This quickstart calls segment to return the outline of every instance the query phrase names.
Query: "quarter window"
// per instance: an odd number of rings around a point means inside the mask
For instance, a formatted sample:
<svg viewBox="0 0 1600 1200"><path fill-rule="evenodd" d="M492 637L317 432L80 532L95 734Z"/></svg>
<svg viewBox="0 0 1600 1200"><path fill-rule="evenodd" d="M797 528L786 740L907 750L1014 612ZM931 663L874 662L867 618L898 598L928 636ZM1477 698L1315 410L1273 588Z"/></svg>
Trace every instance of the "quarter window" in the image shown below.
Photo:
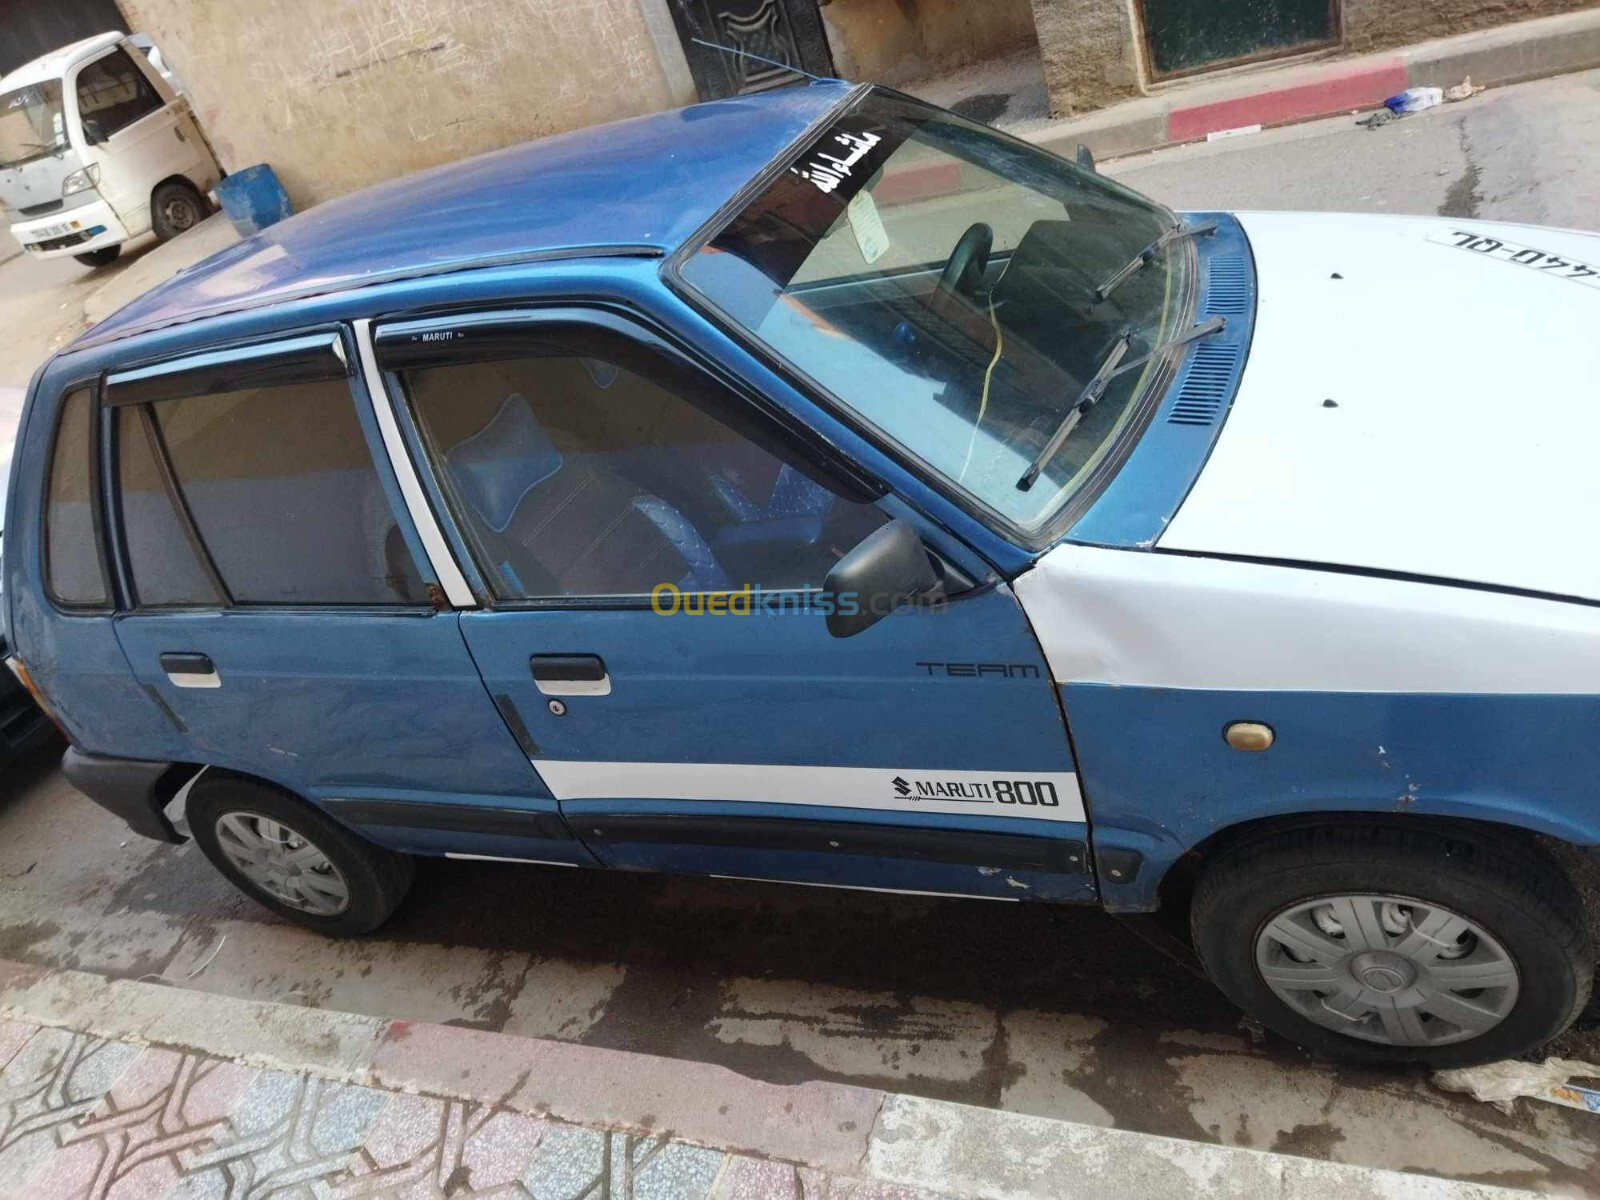
<svg viewBox="0 0 1600 1200"><path fill-rule="evenodd" d="M85 135L91 143L102 142L127 126L162 107L163 101L141 69L124 50L118 49L83 68L78 76L77 95L81 119Z"/></svg>
<svg viewBox="0 0 1600 1200"><path fill-rule="evenodd" d="M365 605L427 602L426 591L378 476L344 379L236 391L124 406L119 415L119 477L125 535L136 596L142 605L247 604L276 605Z"/></svg>
<svg viewBox="0 0 1600 1200"><path fill-rule="evenodd" d="M409 400L450 501L469 535L492 589L499 598L640 597L667 583L685 592L720 591L751 585L773 590L820 587L832 562L885 520L874 507L846 501L666 387L610 359L555 352L543 356L421 368L401 372Z"/></svg>
<svg viewBox="0 0 1600 1200"><path fill-rule="evenodd" d="M93 406L88 389L70 392L63 401L51 461L45 529L46 571L50 593L62 604L77 606L100 606L107 598L94 526L91 421Z"/></svg>

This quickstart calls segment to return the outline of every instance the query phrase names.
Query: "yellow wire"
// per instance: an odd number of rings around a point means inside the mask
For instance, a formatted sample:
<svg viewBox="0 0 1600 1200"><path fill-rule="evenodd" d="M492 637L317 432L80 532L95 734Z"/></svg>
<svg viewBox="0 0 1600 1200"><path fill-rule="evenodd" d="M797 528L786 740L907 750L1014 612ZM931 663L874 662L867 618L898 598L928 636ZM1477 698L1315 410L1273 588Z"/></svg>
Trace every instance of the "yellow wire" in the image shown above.
<svg viewBox="0 0 1600 1200"><path fill-rule="evenodd" d="M963 465L958 477L958 482L963 482L973 454L976 438L985 417L988 402L993 370L1000 360L1003 352L1003 333L997 321L991 292L988 302L988 314L995 333L996 343L994 353L985 372L979 412L973 428Z"/></svg>

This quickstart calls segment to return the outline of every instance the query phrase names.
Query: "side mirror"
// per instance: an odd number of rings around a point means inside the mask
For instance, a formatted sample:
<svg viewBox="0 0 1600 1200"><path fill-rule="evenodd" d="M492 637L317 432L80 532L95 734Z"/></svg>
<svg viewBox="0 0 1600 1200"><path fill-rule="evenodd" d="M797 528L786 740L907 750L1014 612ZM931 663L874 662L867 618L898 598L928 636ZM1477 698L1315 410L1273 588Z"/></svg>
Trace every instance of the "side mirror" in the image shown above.
<svg viewBox="0 0 1600 1200"><path fill-rule="evenodd" d="M902 605L937 592L942 585L928 552L912 524L897 518L872 533L833 565L824 582L824 594L832 603L826 618L828 633L835 638L851 637L867 629Z"/></svg>
<svg viewBox="0 0 1600 1200"><path fill-rule="evenodd" d="M101 145L107 140L97 119L93 118L85 118L82 122L82 129L86 143L90 145Z"/></svg>
<svg viewBox="0 0 1600 1200"><path fill-rule="evenodd" d="M1097 168L1093 154L1085 144L1079 142L1075 155L1075 162L1077 166L1090 172L1096 172Z"/></svg>

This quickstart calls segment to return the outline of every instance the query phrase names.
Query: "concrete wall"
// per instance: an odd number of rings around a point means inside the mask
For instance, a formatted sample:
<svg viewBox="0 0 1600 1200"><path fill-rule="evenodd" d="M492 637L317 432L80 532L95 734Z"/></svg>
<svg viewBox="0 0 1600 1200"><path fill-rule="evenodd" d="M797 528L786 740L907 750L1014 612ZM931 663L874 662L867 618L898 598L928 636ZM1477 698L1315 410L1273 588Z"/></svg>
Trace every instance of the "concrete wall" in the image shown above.
<svg viewBox="0 0 1600 1200"><path fill-rule="evenodd" d="M821 9L838 71L848 79L898 84L973 62L1026 50L1036 46L1033 14L1028 0L835 0Z"/></svg>
<svg viewBox="0 0 1600 1200"><path fill-rule="evenodd" d="M1031 0L1051 106L1057 116L1069 116L1142 93L1142 39L1133 9L1133 0Z"/></svg>
<svg viewBox="0 0 1600 1200"><path fill-rule="evenodd" d="M133 28L153 35L182 77L227 169L268 161L301 207L381 180L531 138L671 106L674 98L638 0L120 0Z"/></svg>
<svg viewBox="0 0 1600 1200"><path fill-rule="evenodd" d="M1344 47L1355 52L1391 47L1594 6L1594 0L1343 0Z"/></svg>

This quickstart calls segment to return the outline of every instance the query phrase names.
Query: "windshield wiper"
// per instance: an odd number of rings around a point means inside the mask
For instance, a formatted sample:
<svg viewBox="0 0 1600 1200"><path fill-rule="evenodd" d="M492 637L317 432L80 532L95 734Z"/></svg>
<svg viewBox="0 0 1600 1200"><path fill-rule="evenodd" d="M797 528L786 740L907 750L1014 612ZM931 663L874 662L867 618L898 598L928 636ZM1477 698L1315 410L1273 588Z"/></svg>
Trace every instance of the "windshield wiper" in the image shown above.
<svg viewBox="0 0 1600 1200"><path fill-rule="evenodd" d="M1204 322L1194 326L1184 333L1175 336L1167 341L1160 344L1142 356L1119 365L1112 375L1113 379L1131 370L1136 369L1174 349L1222 331L1226 325L1226 319L1221 316L1213 316Z"/></svg>
<svg viewBox="0 0 1600 1200"><path fill-rule="evenodd" d="M1042 470L1082 419L1083 415L1100 400L1107 386L1117 377L1177 348L1222 331L1227 323L1224 317L1214 316L1157 346L1147 353L1126 363L1121 362L1132 342L1133 330L1126 331L1111 348L1095 375L1081 392L1052 436L1016 484L1018 490L1029 491Z"/></svg>
<svg viewBox="0 0 1600 1200"><path fill-rule="evenodd" d="M1094 291L1095 303L1103 302L1130 277L1154 259L1162 250L1175 241L1190 237L1209 236L1215 233L1218 223L1214 220L1206 221L1196 225L1186 225L1181 220L1164 232L1154 241Z"/></svg>
<svg viewBox="0 0 1600 1200"><path fill-rule="evenodd" d="M1095 374L1083 388L1050 438L1017 482L1016 489L1024 491L1030 490L1047 462L1053 457L1084 415L1101 397L1131 345L1135 331L1130 329L1123 332L1112 346Z"/></svg>

